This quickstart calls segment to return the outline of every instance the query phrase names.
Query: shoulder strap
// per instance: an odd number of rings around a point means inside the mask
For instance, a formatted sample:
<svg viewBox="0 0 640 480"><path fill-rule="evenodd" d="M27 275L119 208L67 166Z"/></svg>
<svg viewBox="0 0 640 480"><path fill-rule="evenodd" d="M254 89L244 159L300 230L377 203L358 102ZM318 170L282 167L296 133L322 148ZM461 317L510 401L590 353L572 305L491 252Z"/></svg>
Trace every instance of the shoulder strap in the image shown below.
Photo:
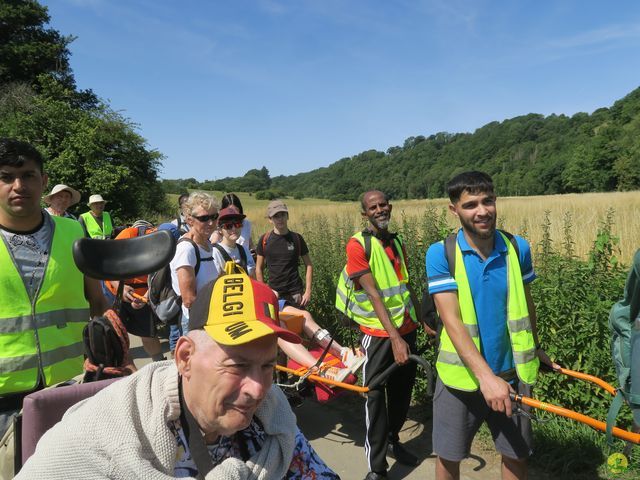
<svg viewBox="0 0 640 480"><path fill-rule="evenodd" d="M364 230L360 233L363 235L365 255L368 262L370 260L371 252L371 239L372 233L368 230Z"/></svg>
<svg viewBox="0 0 640 480"><path fill-rule="evenodd" d="M180 380L179 384L180 416L180 423L185 435L192 458L198 470L197 479L204 479L211 470L213 470L214 466L211 456L209 454L205 441L197 422L187 407L183 394L182 383Z"/></svg>
<svg viewBox="0 0 640 480"><path fill-rule="evenodd" d="M137 236L140 237L144 235L145 235L147 228L146 226L141 226L137 227Z"/></svg>
<svg viewBox="0 0 640 480"><path fill-rule="evenodd" d="M519 247L516 239L513 234L510 233L503 230L499 230L503 235L507 237L513 246L515 250L518 257L518 259L520 254L519 250Z"/></svg>
<svg viewBox="0 0 640 480"><path fill-rule="evenodd" d="M218 243L217 243L212 246L215 248L219 251L223 258L226 264L227 261L228 262L233 261L233 260L225 249Z"/></svg>
<svg viewBox="0 0 640 480"><path fill-rule="evenodd" d="M455 264L456 256L455 252L457 239L457 234L454 233L447 236L444 241L445 251L445 257L447 261L449 269L450 274L453 278L455 275Z"/></svg>
<svg viewBox="0 0 640 480"><path fill-rule="evenodd" d="M248 264L246 251L243 245L238 244L238 248L241 260L242 267L246 269Z"/></svg>
<svg viewBox="0 0 640 480"><path fill-rule="evenodd" d="M184 237L183 237L179 239L177 243L179 243L183 241L189 242L194 248L196 256L196 265L194 269L196 277L199 271L201 260L200 254L200 250L198 246L192 239Z"/></svg>
<svg viewBox="0 0 640 480"><path fill-rule="evenodd" d="M271 235L272 231L271 230L262 235L262 250L263 256L266 256L266 248L267 242L269 238Z"/></svg>

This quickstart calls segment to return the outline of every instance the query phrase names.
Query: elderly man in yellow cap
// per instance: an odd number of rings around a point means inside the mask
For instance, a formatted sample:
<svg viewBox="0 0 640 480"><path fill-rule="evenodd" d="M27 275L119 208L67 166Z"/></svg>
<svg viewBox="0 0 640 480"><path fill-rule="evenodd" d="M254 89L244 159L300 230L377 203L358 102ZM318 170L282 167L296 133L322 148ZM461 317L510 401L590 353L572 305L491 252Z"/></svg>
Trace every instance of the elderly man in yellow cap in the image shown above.
<svg viewBox="0 0 640 480"><path fill-rule="evenodd" d="M241 479L297 479L318 478L335 480L339 478L317 455L297 427L295 417L282 391L272 383L277 351L277 339L282 338L290 342L301 342L298 336L280 326L275 294L265 285L242 273L223 275L200 291L191 309L189 333L177 342L174 361L150 363L134 375L114 383L87 401L72 407L61 421L43 436L33 456L26 463L16 479L44 478L66 480L70 477L87 479L110 478L164 479L168 478Z"/></svg>
<svg viewBox="0 0 640 480"><path fill-rule="evenodd" d="M46 211L55 216L60 216L77 220L75 216L67 211L72 206L78 203L81 197L80 193L76 190L64 184L58 184L53 187L51 192L43 197L43 201L47 206Z"/></svg>
<svg viewBox="0 0 640 480"><path fill-rule="evenodd" d="M83 213L78 219L84 230L87 237L101 239L106 239L111 238L113 231L113 225L109 212L104 211L106 202L100 194L95 194L90 196L88 204L90 211Z"/></svg>

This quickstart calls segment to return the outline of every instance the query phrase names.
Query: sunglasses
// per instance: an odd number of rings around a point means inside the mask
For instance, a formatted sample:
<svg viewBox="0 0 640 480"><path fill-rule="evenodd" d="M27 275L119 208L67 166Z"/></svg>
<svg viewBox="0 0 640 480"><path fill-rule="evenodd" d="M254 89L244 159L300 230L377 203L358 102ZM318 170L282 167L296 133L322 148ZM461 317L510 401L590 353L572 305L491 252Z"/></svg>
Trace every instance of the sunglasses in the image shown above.
<svg viewBox="0 0 640 480"><path fill-rule="evenodd" d="M215 214L207 215L203 215L197 216L192 214L191 217L192 217L203 223L210 221L214 221L218 219L219 214L217 213L213 213Z"/></svg>
<svg viewBox="0 0 640 480"><path fill-rule="evenodd" d="M229 221L221 224L219 226L223 229L229 230L233 228L241 228L244 222L240 221Z"/></svg>

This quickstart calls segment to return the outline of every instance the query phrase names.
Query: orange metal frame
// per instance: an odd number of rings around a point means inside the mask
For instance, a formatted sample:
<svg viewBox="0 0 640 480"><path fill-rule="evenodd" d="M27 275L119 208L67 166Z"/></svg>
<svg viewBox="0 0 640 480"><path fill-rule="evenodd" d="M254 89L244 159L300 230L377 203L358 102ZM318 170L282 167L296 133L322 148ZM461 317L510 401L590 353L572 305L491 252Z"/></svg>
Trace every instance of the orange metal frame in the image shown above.
<svg viewBox="0 0 640 480"><path fill-rule="evenodd" d="M306 377L311 381L317 382L325 384L342 388L351 391L359 393L367 393L369 390L369 388L340 382L313 374ZM301 369L293 369L279 365L276 365L276 369L279 371L285 372L296 376L301 377L307 373L308 369L305 368Z"/></svg>
<svg viewBox="0 0 640 480"><path fill-rule="evenodd" d="M527 397L516 394L512 394L512 399L516 402L541 410L550 412L585 424L599 431L606 432L606 423L575 411ZM596 384L612 395L616 396L616 388L603 380L595 376L563 368L560 368L557 372ZM612 430L612 435L623 440L637 444L640 444L640 433L635 433L624 430L614 426Z"/></svg>

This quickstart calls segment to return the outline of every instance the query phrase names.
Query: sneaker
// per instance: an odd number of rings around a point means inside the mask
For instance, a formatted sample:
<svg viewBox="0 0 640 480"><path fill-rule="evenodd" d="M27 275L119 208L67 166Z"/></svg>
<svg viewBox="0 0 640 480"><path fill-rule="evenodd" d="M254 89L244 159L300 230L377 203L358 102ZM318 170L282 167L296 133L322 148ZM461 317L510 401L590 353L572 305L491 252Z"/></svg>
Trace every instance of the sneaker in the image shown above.
<svg viewBox="0 0 640 480"><path fill-rule="evenodd" d="M349 369L353 373L357 372L366 360L366 357L360 349L356 349L355 355L353 351L350 347L344 347L341 360L345 367Z"/></svg>
<svg viewBox="0 0 640 480"><path fill-rule="evenodd" d="M343 382L346 378L351 372L349 368L341 368L322 365L318 374L320 376L332 380L339 382Z"/></svg>

